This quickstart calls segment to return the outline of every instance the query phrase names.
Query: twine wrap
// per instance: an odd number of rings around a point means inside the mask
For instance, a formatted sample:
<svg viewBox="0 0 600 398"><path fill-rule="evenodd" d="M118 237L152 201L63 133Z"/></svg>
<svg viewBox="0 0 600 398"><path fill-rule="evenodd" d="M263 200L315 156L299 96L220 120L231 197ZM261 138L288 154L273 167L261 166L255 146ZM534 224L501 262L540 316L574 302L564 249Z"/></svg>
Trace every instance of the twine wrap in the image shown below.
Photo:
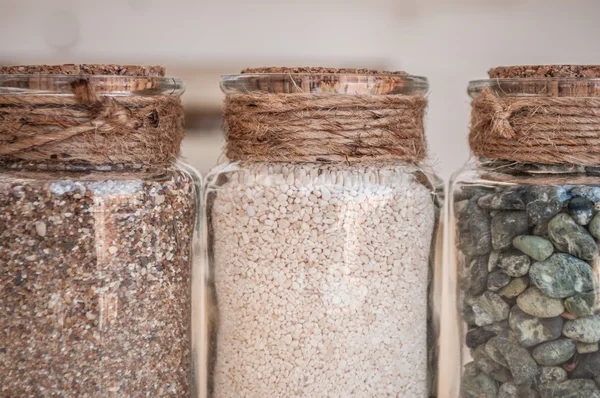
<svg viewBox="0 0 600 398"><path fill-rule="evenodd" d="M375 160L399 160L417 164L426 157L426 142L424 134L423 117L427 102L423 96L392 95L361 95L293 93L287 94L231 94L226 96L224 107L227 158L234 161L241 160L284 162L294 161L321 162Z"/></svg>
<svg viewBox="0 0 600 398"><path fill-rule="evenodd" d="M73 96L46 95L0 95L0 162L24 161L29 162L57 162L84 163L97 165L121 163L128 164L166 164L178 157L183 134L183 107L178 97L164 95L158 96L133 96L113 97L97 95L87 79L83 78L73 82Z"/></svg>
<svg viewBox="0 0 600 398"><path fill-rule="evenodd" d="M495 160L505 160L523 163L596 165L600 163L600 98L584 97L499 97L486 87L472 103L471 127L469 141L472 152L477 156Z"/></svg>

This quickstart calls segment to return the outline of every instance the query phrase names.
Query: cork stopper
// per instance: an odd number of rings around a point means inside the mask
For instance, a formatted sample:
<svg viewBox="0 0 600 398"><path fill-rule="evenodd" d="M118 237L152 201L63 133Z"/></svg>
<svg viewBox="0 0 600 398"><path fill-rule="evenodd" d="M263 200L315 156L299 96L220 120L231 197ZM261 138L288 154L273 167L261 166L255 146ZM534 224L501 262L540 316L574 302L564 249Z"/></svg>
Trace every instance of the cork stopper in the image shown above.
<svg viewBox="0 0 600 398"><path fill-rule="evenodd" d="M0 75L13 74L34 74L67 75L93 75L116 76L149 77L165 77L165 68L161 66L122 65L110 64L63 64L61 65L28 65L6 66L0 66Z"/></svg>
<svg viewBox="0 0 600 398"><path fill-rule="evenodd" d="M600 78L600 65L520 65L518 66L501 66L490 69L488 72L489 78Z"/></svg>
<svg viewBox="0 0 600 398"><path fill-rule="evenodd" d="M242 74L280 73L295 73L318 74L349 74L372 75L384 75L405 76L409 76L405 71L385 71L369 69L353 68L340 68L318 67L258 67L256 68L247 68L241 71Z"/></svg>

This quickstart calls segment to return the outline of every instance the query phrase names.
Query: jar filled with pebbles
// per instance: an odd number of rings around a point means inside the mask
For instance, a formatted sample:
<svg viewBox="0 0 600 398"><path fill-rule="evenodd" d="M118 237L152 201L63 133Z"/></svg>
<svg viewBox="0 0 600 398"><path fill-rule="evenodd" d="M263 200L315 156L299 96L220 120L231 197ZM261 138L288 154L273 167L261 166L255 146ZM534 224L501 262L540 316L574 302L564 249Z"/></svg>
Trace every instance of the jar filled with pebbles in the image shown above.
<svg viewBox="0 0 600 398"><path fill-rule="evenodd" d="M437 342L432 297L434 252L441 197L439 180L421 165L426 156L423 120L427 79L400 73L348 69L308 68L259 68L223 78L226 154L230 162L215 168L207 178L205 194L210 277L209 292L214 320L210 344L207 390L215 397L379 397L386 396L421 397L434 396L431 388Z"/></svg>
<svg viewBox="0 0 600 398"><path fill-rule="evenodd" d="M0 397L192 397L191 300L191 276L199 192L199 178L190 168L176 162L183 133L183 110L179 97L183 90L182 80L164 77L164 68L110 65L0 66Z"/></svg>
<svg viewBox="0 0 600 398"><path fill-rule="evenodd" d="M469 91L472 98L472 117L469 141L474 157L453 179L451 185L453 238L458 268L458 310L461 321L461 352L457 353L451 366L462 367L461 385L452 396L469 397L600 397L600 307L598 303L598 274L600 223L600 66L517 66L495 68L490 71L490 80L470 82Z"/></svg>

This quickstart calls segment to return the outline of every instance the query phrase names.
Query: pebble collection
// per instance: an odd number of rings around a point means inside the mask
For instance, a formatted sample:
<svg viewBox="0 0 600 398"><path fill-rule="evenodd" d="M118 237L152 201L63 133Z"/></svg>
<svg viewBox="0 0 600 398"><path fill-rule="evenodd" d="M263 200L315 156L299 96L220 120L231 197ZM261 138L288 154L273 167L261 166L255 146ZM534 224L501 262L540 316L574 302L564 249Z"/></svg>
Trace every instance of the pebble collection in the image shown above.
<svg viewBox="0 0 600 398"><path fill-rule="evenodd" d="M462 185L455 194L454 208L458 226L458 245L464 259L460 286L463 318L467 325L465 341L473 359L464 367L461 394L463 398L565 397L600 398L600 353L598 346L600 339L600 309L596 293L597 285L598 240L600 233L600 186L519 185L494 188Z"/></svg>
<svg viewBox="0 0 600 398"><path fill-rule="evenodd" d="M191 241L196 209L195 182L187 172L171 170L159 175L143 172L66 172L4 171L0 178L0 397L191 397L190 292Z"/></svg>
<svg viewBox="0 0 600 398"><path fill-rule="evenodd" d="M414 172L397 165L243 163L215 171L208 184L207 193L209 244L220 320L216 338L214 374L214 396L220 397L362 397L375 396L428 397L430 370L428 360L430 257L431 244L438 212L432 189L415 178Z"/></svg>

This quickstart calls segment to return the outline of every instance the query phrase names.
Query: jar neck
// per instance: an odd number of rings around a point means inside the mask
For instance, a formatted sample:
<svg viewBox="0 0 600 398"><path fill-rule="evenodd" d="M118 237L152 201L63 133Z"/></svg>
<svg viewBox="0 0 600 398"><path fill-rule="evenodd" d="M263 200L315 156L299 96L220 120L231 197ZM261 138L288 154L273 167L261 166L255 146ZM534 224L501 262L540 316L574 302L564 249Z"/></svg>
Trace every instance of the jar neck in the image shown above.
<svg viewBox="0 0 600 398"><path fill-rule="evenodd" d="M102 167L109 165L167 164L179 155L180 144L183 138L183 109L179 97L170 95L140 95L133 91L121 96L121 89L138 89L137 77L118 77L102 76L97 78L76 76L43 77L43 90L24 89L21 83L32 84L30 76L9 81L6 76L0 76L0 163L88 165ZM14 93L7 85L20 86ZM71 92L66 93L66 81ZM57 83L53 90L51 83Z"/></svg>
<svg viewBox="0 0 600 398"><path fill-rule="evenodd" d="M600 79L570 78L515 79L511 78L471 82L469 92L473 98L469 142L472 153L477 157L524 164L563 166L577 165L592 166L600 164L600 101Z"/></svg>

